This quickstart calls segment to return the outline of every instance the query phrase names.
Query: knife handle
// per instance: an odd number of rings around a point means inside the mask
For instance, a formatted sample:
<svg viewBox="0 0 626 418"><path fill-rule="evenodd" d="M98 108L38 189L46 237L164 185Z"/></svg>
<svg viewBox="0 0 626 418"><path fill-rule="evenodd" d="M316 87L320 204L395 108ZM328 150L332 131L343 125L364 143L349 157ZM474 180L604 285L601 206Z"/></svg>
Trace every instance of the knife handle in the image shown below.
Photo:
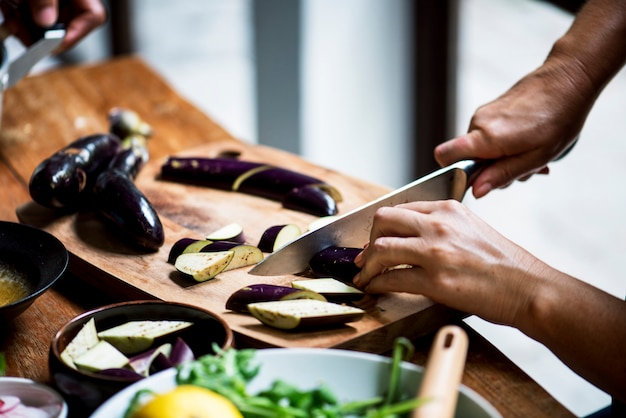
<svg viewBox="0 0 626 418"><path fill-rule="evenodd" d="M459 386L462 376L468 348L468 338L466 333L461 327L454 325L448 325L438 331L428 357L422 381L418 394L419 398L424 399L424 403L413 411L412 418L420 418L433 417L444 418L453 417L455 413Z"/></svg>

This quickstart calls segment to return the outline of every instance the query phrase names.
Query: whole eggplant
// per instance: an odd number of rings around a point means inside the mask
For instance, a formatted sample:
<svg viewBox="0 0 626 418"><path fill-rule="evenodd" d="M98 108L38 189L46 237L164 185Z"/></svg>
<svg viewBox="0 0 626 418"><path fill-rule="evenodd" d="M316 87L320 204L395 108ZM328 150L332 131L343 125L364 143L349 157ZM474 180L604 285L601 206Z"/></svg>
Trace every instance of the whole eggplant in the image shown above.
<svg viewBox="0 0 626 418"><path fill-rule="evenodd" d="M156 251L164 244L164 230L158 214L152 205L142 192L136 187L134 180L141 169L147 162L149 157L145 141L138 140L127 143L127 147L114 156L106 170L99 174L93 189L93 202L97 211L123 234L130 239L132 244L149 251Z"/></svg>
<svg viewBox="0 0 626 418"><path fill-rule="evenodd" d="M94 189L94 204L98 211L106 219L118 227L118 230L131 240L131 243L149 251L156 251L164 244L164 230L158 214L152 205L142 192L137 188L133 180L127 173L117 169L107 169L98 176Z"/></svg>
<svg viewBox="0 0 626 418"><path fill-rule="evenodd" d="M108 166L112 158L117 154L121 147L121 140L115 134L94 134L79 138L40 163L32 173L29 183L29 191L33 200L43 206L51 208L75 208L85 203L85 198L89 193L99 173Z"/></svg>

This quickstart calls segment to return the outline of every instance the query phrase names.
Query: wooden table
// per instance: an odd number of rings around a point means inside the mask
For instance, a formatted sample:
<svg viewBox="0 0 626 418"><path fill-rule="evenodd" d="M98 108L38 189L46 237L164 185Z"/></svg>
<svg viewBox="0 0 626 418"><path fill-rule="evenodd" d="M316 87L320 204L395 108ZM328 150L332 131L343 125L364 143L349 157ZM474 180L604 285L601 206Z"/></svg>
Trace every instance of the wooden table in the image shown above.
<svg viewBox="0 0 626 418"><path fill-rule="evenodd" d="M30 201L27 189L29 175L39 162L65 144L85 134L106 130L107 124L105 116L112 107L119 106L130 108L142 115L149 115L155 130L159 132L158 142L152 142L150 151L153 158L159 158L212 141L235 140L221 127L182 98L138 58L126 57L91 66L66 68L27 78L5 92L2 126L0 133L0 176L3 180L0 190L0 220L17 221L16 208ZM7 356L7 375L25 377L51 384L48 368L48 351L51 338L62 324L85 310L133 296L129 294L113 296L96 291L79 277L67 273L60 281L10 324L0 324L0 350ZM485 339L464 324L469 334L470 344L463 382L491 402L504 417L569 417L574 416ZM414 341L417 349L413 361L420 365L424 364L433 338L429 335Z"/></svg>

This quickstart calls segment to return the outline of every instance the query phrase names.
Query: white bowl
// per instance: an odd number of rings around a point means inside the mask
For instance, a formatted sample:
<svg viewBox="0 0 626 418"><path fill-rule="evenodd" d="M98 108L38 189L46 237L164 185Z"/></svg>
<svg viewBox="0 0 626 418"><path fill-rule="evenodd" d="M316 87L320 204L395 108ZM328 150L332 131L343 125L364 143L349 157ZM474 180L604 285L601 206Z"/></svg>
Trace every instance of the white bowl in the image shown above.
<svg viewBox="0 0 626 418"><path fill-rule="evenodd" d="M47 418L67 418L68 409L64 399L56 391L49 387L29 379L12 377L0 377L0 397L6 397L11 396L19 398L22 404L26 406L38 409L48 415L41 415Z"/></svg>
<svg viewBox="0 0 626 418"><path fill-rule="evenodd" d="M388 381L390 358L366 353L334 349L306 348L280 349L259 349L256 356L261 366L260 371L248 387L251 394L267 388L277 379L282 379L302 389L310 389L324 382L336 395L341 402L353 401L372 397L381 394L385 391ZM90 418L122 418L132 396L140 389L149 389L159 393L175 388L175 369L169 369L129 386L111 398L92 414ZM459 396L455 418L500 418L501 416L485 399L467 387L460 385ZM402 386L407 393L416 393L421 381L423 368L410 363L403 363Z"/></svg>

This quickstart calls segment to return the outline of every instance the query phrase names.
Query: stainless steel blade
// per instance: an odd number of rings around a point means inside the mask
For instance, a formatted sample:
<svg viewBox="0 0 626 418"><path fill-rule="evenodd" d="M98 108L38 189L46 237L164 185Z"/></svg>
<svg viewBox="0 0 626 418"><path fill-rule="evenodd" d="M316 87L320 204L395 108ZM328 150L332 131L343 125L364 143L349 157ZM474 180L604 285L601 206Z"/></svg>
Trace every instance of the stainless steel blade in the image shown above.
<svg viewBox="0 0 626 418"><path fill-rule="evenodd" d="M11 87L30 72L34 65L42 59L52 53L61 43L65 35L65 29L51 29L44 32L43 37L27 48L20 56L10 63L8 71L8 79L6 87Z"/></svg>
<svg viewBox="0 0 626 418"><path fill-rule="evenodd" d="M468 180L476 166L475 161L462 161L434 172L358 208L315 230L306 233L269 255L249 271L250 274L266 276L302 273L308 268L308 263L312 256L324 248L331 246L362 247L368 242L373 217L377 209L386 206L392 206L413 201L429 201L447 199L462 200L468 186Z"/></svg>

